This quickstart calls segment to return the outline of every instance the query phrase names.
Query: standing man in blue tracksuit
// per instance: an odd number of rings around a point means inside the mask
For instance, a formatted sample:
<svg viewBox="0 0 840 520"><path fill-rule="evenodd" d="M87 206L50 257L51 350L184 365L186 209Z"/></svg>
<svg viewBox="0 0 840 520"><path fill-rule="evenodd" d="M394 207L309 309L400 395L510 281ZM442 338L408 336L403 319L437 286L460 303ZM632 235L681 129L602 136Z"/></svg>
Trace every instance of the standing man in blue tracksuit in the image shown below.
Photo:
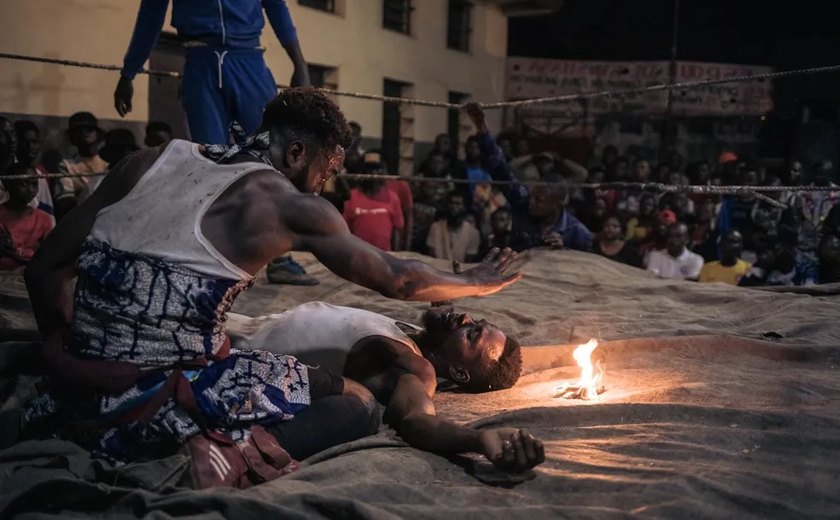
<svg viewBox="0 0 840 520"><path fill-rule="evenodd" d="M259 40L264 24L263 9L276 35L295 66L291 86L309 86L308 70L286 2L282 0L173 0L172 24L186 41L186 61L183 73L183 104L188 120L191 141L203 143L228 143L230 120L237 120L249 134L254 132L260 124L263 108L276 94L275 81L264 60ZM142 0L132 37L124 59L124 65L114 94L116 111L123 117L132 110L133 80L149 57L163 27L169 0Z"/></svg>
<svg viewBox="0 0 840 520"><path fill-rule="evenodd" d="M260 124L264 107L277 93L275 81L264 60L259 39L265 23L263 11L294 66L291 86L308 86L310 82L307 65L303 56L294 25L285 0L173 0L172 24L186 41L186 59L182 80L182 101L188 120L190 140L201 143L229 143L231 121L238 121L248 134L254 133ZM114 95L116 111L123 117L132 110L133 79L148 59L162 29L170 0L141 0L138 16ZM287 256L271 262L271 282L302 285L313 285L319 283Z"/></svg>

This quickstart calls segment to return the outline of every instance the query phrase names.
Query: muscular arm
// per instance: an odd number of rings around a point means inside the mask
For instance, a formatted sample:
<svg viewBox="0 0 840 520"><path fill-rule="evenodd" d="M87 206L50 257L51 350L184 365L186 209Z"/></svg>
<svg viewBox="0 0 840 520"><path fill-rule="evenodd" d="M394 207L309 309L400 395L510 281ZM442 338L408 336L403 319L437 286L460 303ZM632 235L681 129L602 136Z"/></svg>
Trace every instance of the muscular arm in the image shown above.
<svg viewBox="0 0 840 520"><path fill-rule="evenodd" d="M414 260L404 260L382 251L352 235L342 217L330 203L318 197L304 196L295 196L287 199L283 213L284 223L292 234L294 248L312 252L328 269L343 278L376 291L387 297L404 300L423 301L436 301L492 294L522 278L519 273L508 276L503 275L513 258L510 253L496 254L499 258L495 260L488 260L478 267L457 275L436 270L422 262Z"/></svg>
<svg viewBox="0 0 840 520"><path fill-rule="evenodd" d="M433 394L417 375L407 373L400 376L385 412L385 418L407 443L416 448L446 455L470 452L482 453L481 432L441 419L435 415L435 408L432 400ZM434 380L434 370L430 368L431 372L430 377Z"/></svg>
<svg viewBox="0 0 840 520"><path fill-rule="evenodd" d="M512 428L502 428L487 430L476 430L436 417L432 399L435 377L434 369L427 365L429 373L419 376L413 373L406 373L399 376L395 389L386 407L385 418L407 443L416 448L445 455L473 452L482 454L498 468L512 472L520 472L544 462L543 444L525 431ZM432 384L424 384L424 380L431 380Z"/></svg>

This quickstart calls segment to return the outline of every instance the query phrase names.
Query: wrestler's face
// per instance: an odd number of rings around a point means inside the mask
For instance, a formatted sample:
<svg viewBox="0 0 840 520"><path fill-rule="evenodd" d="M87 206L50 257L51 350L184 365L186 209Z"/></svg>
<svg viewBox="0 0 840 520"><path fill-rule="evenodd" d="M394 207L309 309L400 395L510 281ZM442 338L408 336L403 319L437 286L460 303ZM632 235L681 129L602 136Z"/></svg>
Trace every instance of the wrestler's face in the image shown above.
<svg viewBox="0 0 840 520"><path fill-rule="evenodd" d="M456 313L451 308L441 307L428 310L422 318L429 338L433 356L438 368L444 371L454 368L468 370L473 366L498 360L504 351L506 336L498 328L484 320L474 321L466 314Z"/></svg>
<svg viewBox="0 0 840 520"><path fill-rule="evenodd" d="M309 160L305 150L299 153L292 150L287 154L290 173L286 175L301 192L319 194L323 188L324 184L339 173L343 168L345 153L341 146L337 146L332 152L328 153L322 151L317 153L313 159Z"/></svg>

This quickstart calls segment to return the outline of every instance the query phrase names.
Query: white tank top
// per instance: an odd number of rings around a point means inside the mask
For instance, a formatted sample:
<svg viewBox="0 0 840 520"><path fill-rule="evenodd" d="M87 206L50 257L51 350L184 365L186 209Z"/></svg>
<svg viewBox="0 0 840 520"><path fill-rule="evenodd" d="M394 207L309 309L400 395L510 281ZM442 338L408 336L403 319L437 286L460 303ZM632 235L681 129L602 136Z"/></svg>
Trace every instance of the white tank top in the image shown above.
<svg viewBox="0 0 840 520"><path fill-rule="evenodd" d="M419 349L398 324L419 331L423 329L368 311L354 308L337 306L321 302L311 302L290 309L282 313L253 318L233 313L227 315L226 331L233 348L245 350L266 350L275 354L296 356L302 363L322 368L336 374L342 374L347 357L353 346L362 339L371 336L382 336L404 344L420 355Z"/></svg>
<svg viewBox="0 0 840 520"><path fill-rule="evenodd" d="M180 140L172 140L158 159L123 199L100 210L89 236L102 241L119 250L146 255L205 275L226 279L245 280L253 277L225 258L204 236L201 230L201 221L208 208L228 187L248 173L269 168L263 163L218 164L200 154L198 144Z"/></svg>

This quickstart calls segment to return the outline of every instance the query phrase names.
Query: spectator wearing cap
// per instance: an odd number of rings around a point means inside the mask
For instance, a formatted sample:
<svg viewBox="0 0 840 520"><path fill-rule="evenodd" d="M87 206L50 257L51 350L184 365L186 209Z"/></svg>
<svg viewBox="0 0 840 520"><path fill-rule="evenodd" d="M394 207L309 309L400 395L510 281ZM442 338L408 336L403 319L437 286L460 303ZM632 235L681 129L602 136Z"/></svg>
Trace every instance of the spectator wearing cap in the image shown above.
<svg viewBox="0 0 840 520"><path fill-rule="evenodd" d="M67 136L70 142L77 150L77 154L74 158L62 161L61 168L62 173L77 174L105 173L109 164L99 154L99 149L104 137L104 131L99 127L97 118L89 112L77 112L70 117L68 123ZM81 203L90 192L89 184L98 184L98 177L64 177L57 180L54 189L54 197L56 218L60 220L70 209Z"/></svg>
<svg viewBox="0 0 840 520"><path fill-rule="evenodd" d="M667 226L666 247L662 250L654 250L650 252L647 264L647 270L662 278L688 280L697 280L703 267L704 262L702 257L688 250L687 246L689 239L687 226L683 223L677 222Z"/></svg>
<svg viewBox="0 0 840 520"><path fill-rule="evenodd" d="M737 183L739 170L739 157L734 152L726 150L721 153L718 158L718 163L720 167L721 177L723 181L723 184L733 185Z"/></svg>
<svg viewBox="0 0 840 520"><path fill-rule="evenodd" d="M651 252L655 250L661 250L666 247L667 237L667 230L669 226L677 222L677 218L674 212L669 210L663 210L658 212L656 224L652 231L644 241L639 244L639 252L644 260L645 265L647 265L647 260Z"/></svg>
<svg viewBox="0 0 840 520"><path fill-rule="evenodd" d="M358 187L352 189L349 200L344 203L343 215L351 232L359 238L385 251L391 251L399 247L399 233L405 226L404 215L399 198L393 191L385 187L383 181L376 179L358 181ZM359 166L361 174L383 174L385 170L381 153L377 150L372 150L363 154Z"/></svg>

